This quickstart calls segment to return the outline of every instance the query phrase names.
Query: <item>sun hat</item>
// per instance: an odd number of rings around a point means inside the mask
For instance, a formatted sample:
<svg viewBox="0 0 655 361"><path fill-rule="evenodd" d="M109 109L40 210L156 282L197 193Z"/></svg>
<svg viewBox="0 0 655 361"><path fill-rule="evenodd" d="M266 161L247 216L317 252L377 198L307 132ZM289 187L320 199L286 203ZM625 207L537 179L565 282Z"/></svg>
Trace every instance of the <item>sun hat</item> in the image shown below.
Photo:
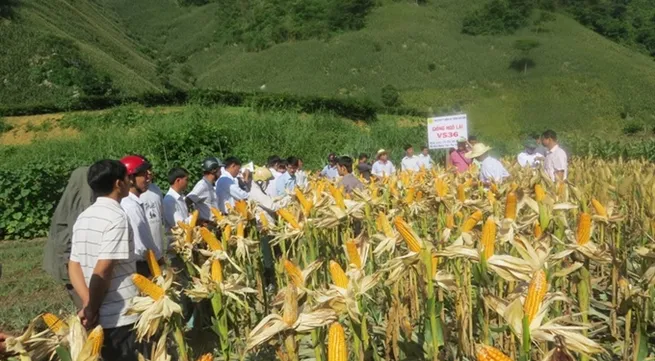
<svg viewBox="0 0 655 361"><path fill-rule="evenodd" d="M387 154L387 151L384 149L379 149L377 153L376 154L377 157L379 157L384 154Z"/></svg>
<svg viewBox="0 0 655 361"><path fill-rule="evenodd" d="M476 158L486 153L492 149L492 148L487 146L482 143L477 143L472 147L471 151L468 152L464 154L465 157L471 159Z"/></svg>
<svg viewBox="0 0 655 361"><path fill-rule="evenodd" d="M457 139L457 143L466 143L469 141L464 137L460 137Z"/></svg>
<svg viewBox="0 0 655 361"><path fill-rule="evenodd" d="M253 181L257 182L258 181L265 181L269 180L274 177L273 176L271 172L268 168L262 167L257 167L254 172L253 177Z"/></svg>
<svg viewBox="0 0 655 361"><path fill-rule="evenodd" d="M537 144L535 140L531 139L527 139L523 144L525 148L533 149L537 148Z"/></svg>

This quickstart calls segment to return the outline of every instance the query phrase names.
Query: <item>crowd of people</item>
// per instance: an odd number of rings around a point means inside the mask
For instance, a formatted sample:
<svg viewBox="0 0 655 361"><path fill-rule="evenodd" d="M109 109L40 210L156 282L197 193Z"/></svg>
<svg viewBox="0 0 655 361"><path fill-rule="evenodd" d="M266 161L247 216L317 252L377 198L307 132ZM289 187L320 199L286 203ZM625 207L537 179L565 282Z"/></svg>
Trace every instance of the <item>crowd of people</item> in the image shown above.
<svg viewBox="0 0 655 361"><path fill-rule="evenodd" d="M126 314L132 298L138 295L130 276L135 273L150 276L145 257L146 250L152 250L156 258L163 261L171 238L171 231L180 222L189 222L192 208L198 211L200 225L211 225L214 219L211 209L215 208L224 214L239 200L250 200L257 208L257 217L266 217L269 222L275 222L276 212L287 204L295 188L307 186L308 178L301 158L271 156L264 167L245 169L237 157L229 157L223 161L215 157L206 158L202 163L202 177L189 192L189 173L184 168L172 167L167 176L169 188L165 194L154 184L151 164L143 155L131 154L119 160L101 160L88 167L81 167L73 172L53 216L44 259L44 269L55 278L64 282L85 326L102 325L105 333L102 355L105 360L136 360L136 350L141 351L133 331L136 316ZM367 154L360 154L356 161L352 157L329 154L326 165L318 175L338 183L347 194L363 188L365 183L393 175L397 171L386 150L379 149L372 164ZM475 166L479 169L479 181L484 185L506 181L510 175L501 162L490 153L491 147L477 141L475 137L458 139L456 148L448 151L444 166L450 171L462 173ZM567 155L558 145L555 132L548 130L539 139L526 141L516 161L523 167L542 167L553 180L565 180L567 175ZM417 171L434 167L435 163L425 146L417 156L411 145L407 145L399 167L403 171ZM263 237L262 250L265 272L273 274L273 254Z"/></svg>

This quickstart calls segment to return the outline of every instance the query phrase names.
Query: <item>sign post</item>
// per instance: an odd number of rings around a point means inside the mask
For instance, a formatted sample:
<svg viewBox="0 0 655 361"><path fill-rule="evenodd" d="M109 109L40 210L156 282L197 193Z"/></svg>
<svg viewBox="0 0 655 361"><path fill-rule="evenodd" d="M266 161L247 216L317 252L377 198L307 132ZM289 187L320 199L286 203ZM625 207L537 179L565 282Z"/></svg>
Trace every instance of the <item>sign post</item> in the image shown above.
<svg viewBox="0 0 655 361"><path fill-rule="evenodd" d="M458 138L468 138L467 118L467 114L462 114L458 115L446 116L430 118L427 119L427 129L429 149L441 149L456 148Z"/></svg>

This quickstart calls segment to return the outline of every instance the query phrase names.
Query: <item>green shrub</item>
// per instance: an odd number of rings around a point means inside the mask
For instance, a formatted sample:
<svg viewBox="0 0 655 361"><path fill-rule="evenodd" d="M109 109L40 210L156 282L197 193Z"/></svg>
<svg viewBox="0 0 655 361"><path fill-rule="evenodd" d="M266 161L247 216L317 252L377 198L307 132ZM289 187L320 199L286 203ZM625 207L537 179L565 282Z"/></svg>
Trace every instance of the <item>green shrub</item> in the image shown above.
<svg viewBox="0 0 655 361"><path fill-rule="evenodd" d="M394 107L399 106L401 102L400 98L400 94L398 90L392 85L387 85L381 89L381 93L382 101L385 106L390 107Z"/></svg>
<svg viewBox="0 0 655 361"><path fill-rule="evenodd" d="M625 125L623 129L623 133L627 135L633 135L641 132L645 130L644 124L640 123L641 122L632 121Z"/></svg>
<svg viewBox="0 0 655 361"><path fill-rule="evenodd" d="M529 19L534 5L531 0L492 0L481 8L474 11L469 14L464 18L463 23L462 32L471 35L481 35L512 34L517 30L527 25Z"/></svg>

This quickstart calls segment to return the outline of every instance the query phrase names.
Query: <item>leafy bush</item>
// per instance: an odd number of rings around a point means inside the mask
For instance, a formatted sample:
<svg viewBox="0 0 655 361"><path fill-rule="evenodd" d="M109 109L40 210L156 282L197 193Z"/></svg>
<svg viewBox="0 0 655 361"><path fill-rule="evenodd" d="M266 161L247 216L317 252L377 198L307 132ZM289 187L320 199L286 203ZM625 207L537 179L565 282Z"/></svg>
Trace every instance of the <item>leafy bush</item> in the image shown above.
<svg viewBox="0 0 655 361"><path fill-rule="evenodd" d="M387 85L382 88L381 92L382 100L383 104L388 107L394 107L399 106L401 102L400 99L400 94L398 90L392 85Z"/></svg>
<svg viewBox="0 0 655 361"><path fill-rule="evenodd" d="M625 125L623 129L623 133L627 135L633 135L642 132L645 128L643 124L635 121L632 121Z"/></svg>
<svg viewBox="0 0 655 361"><path fill-rule="evenodd" d="M474 11L469 14L464 18L463 23L462 32L471 35L482 35L511 34L526 25L532 12L533 6L532 0L492 0L481 8Z"/></svg>

